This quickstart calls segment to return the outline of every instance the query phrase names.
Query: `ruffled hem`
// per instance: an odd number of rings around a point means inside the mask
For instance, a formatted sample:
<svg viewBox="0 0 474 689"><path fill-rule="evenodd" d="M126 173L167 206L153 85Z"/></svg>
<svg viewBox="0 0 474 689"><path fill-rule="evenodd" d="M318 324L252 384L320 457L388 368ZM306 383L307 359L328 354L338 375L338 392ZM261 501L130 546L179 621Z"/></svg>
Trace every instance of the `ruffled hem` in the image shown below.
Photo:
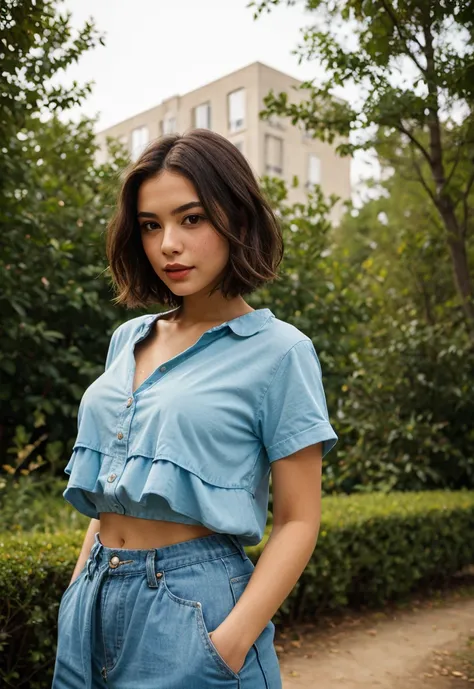
<svg viewBox="0 0 474 689"><path fill-rule="evenodd" d="M147 519L153 519L205 526L217 532L237 535L245 546L259 543L265 524L259 525L256 516L253 496L246 489L224 488L210 484L197 475L166 459L135 456L127 459L123 472L118 476L116 461L113 457L85 447L76 447L64 471L71 476L62 496L79 511L97 519L100 512L115 512ZM114 472L117 476L111 483L107 480Z"/></svg>

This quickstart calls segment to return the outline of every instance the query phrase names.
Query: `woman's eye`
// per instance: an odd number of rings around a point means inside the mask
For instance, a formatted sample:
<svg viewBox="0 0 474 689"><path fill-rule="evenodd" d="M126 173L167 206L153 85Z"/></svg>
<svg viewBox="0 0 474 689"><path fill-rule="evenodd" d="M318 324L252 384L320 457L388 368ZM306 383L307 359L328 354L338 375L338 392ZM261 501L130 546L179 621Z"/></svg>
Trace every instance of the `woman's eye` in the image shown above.
<svg viewBox="0 0 474 689"><path fill-rule="evenodd" d="M194 214L186 216L185 220L192 219L196 221L197 222L191 222L192 225L198 224L200 220L204 220L206 219L204 216L196 214Z"/></svg>
<svg viewBox="0 0 474 689"><path fill-rule="evenodd" d="M183 221L184 222L189 220L190 222L186 224L194 225L198 225L200 221L204 221L207 219L203 216L198 214L193 214L185 217ZM155 221L149 221L141 224L141 230L147 232L152 231L160 227L159 223Z"/></svg>
<svg viewBox="0 0 474 689"><path fill-rule="evenodd" d="M158 225L158 223L151 221L150 221L142 224L141 227L142 230L149 231L155 229Z"/></svg>

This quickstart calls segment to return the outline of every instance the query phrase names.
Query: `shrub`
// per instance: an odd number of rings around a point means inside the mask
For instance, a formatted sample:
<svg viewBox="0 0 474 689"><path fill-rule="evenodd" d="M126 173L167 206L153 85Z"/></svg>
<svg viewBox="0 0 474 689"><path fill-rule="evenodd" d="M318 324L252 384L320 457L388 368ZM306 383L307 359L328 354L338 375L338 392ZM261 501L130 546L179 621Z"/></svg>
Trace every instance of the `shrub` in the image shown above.
<svg viewBox="0 0 474 689"><path fill-rule="evenodd" d="M322 503L322 520L317 546L311 559L290 595L279 609L277 620L293 621L310 620L323 609L335 610L344 606L378 606L388 601L402 598L421 585L439 583L474 561L474 539L470 536L474 529L474 491L434 491L414 493L380 493L325 497ZM249 557L256 561L269 536L268 530L260 545L248 549Z"/></svg>
<svg viewBox="0 0 474 689"><path fill-rule="evenodd" d="M294 589L274 617L275 623L314 619L323 610L334 610L347 605L378 605L404 596L424 582L437 583L474 561L474 540L469 536L474 530L474 492L403 493L324 497L320 534L316 550ZM56 649L57 615L61 596L68 584L83 542L84 530L70 530L56 533L26 532L0 535L0 637L0 685L14 688L42 689L50 686ZM271 533L269 526L259 546L245 548L249 556L255 563Z"/></svg>

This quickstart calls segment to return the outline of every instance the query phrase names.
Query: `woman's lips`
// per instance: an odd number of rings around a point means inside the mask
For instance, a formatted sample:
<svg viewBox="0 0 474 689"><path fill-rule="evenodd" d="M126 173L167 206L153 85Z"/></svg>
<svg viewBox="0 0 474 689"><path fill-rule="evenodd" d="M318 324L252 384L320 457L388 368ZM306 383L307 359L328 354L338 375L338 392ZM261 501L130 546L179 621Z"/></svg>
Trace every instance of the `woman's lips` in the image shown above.
<svg viewBox="0 0 474 689"><path fill-rule="evenodd" d="M184 278L190 273L193 268L192 266L191 268L175 270L167 270L165 271L170 278L175 280Z"/></svg>

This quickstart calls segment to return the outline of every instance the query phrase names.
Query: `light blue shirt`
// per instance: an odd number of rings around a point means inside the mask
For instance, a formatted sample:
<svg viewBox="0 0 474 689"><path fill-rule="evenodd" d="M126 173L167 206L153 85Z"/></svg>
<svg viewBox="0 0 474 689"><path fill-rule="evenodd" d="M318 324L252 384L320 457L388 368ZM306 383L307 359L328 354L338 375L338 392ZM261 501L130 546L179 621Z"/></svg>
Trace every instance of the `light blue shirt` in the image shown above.
<svg viewBox="0 0 474 689"><path fill-rule="evenodd" d="M86 389L79 406L77 435L70 460L64 470L70 477L63 495L81 513L98 520L100 512L112 512L142 518L205 526L214 531L237 536L244 546L260 543L267 520L270 464L307 446L322 441L323 457L334 446L338 438L329 421L319 361L311 340L294 326L276 318L267 307L248 313L207 330L191 347L162 364L132 393L135 368L134 345L149 334L157 319L166 313L136 317L120 325L111 337L104 373Z"/></svg>

